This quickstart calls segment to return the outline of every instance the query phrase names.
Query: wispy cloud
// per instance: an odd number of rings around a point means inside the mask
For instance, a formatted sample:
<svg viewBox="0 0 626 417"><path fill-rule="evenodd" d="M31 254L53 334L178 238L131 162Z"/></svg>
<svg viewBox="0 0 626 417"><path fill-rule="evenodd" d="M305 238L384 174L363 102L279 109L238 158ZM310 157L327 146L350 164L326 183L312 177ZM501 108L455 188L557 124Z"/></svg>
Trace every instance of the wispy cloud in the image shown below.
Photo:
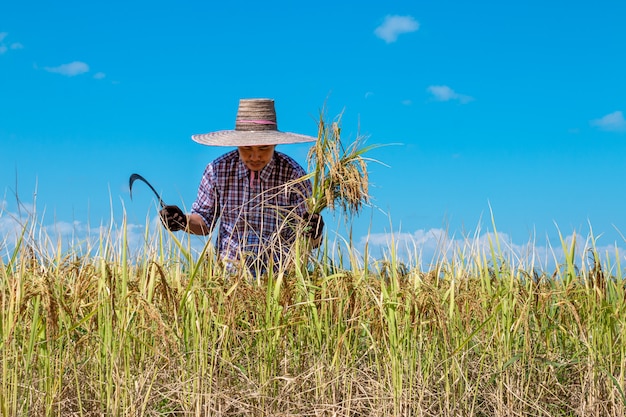
<svg viewBox="0 0 626 417"><path fill-rule="evenodd" d="M44 67L44 71L45 70L52 73L56 73L70 77L71 77L85 73L89 71L89 67L86 63L79 61L75 61L70 63L61 65L56 67Z"/></svg>
<svg viewBox="0 0 626 417"><path fill-rule="evenodd" d="M622 132L626 132L626 121L622 112L623 111L616 111L606 115L599 119L592 120L591 125L605 131Z"/></svg>
<svg viewBox="0 0 626 417"><path fill-rule="evenodd" d="M411 16L388 15L380 26L377 27L374 32L376 36L382 39L387 43L392 43L396 41L399 35L417 31L419 28L419 23Z"/></svg>
<svg viewBox="0 0 626 417"><path fill-rule="evenodd" d="M9 49L13 50L22 49L23 45L19 42L6 43L4 40L7 38L8 34L7 32L0 32L0 55L5 54Z"/></svg>
<svg viewBox="0 0 626 417"><path fill-rule="evenodd" d="M150 220L147 232L145 224L125 224L123 228L114 224L105 224L95 227L80 221L69 222L56 220L50 223L36 213L34 204L30 203L19 202L20 207L18 211L9 201L0 198L0 264L7 261L17 245L25 245L47 254L54 258L60 249L61 253L70 251L82 254L86 256L97 253L103 241L115 245L126 245L131 254L141 253L156 250L156 245L160 245L162 226L158 215L154 215ZM201 253L207 243L205 237L189 241L191 250L197 254ZM163 236L167 241L166 245L174 245L169 236ZM146 241L146 235L155 237Z"/></svg>
<svg viewBox="0 0 626 417"><path fill-rule="evenodd" d="M451 101L453 100L458 101L462 104L468 103L474 100L474 98L468 95L460 94L456 92L448 86L444 85L434 85L428 87L427 91L432 94L433 98L437 101Z"/></svg>
<svg viewBox="0 0 626 417"><path fill-rule="evenodd" d="M74 61L72 62L53 67L48 66L43 68L47 72L59 74L69 77L72 77L86 73L90 71L89 65L81 61ZM24 45L20 42L7 42L8 38L8 32L0 32L0 56L6 53L10 50L16 50L23 49ZM96 72L92 77L99 80L106 78L106 74L103 72ZM33 68L38 69L40 68L36 63ZM112 83L116 83L114 80Z"/></svg>

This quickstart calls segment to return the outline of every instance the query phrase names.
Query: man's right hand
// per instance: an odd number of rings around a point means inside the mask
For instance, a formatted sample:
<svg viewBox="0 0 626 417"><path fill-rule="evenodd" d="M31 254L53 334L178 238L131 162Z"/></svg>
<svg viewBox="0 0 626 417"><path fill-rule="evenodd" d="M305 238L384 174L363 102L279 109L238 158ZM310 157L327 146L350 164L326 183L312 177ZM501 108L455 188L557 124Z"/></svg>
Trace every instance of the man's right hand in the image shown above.
<svg viewBox="0 0 626 417"><path fill-rule="evenodd" d="M187 228L187 217L179 207L173 205L169 205L164 207L159 213L161 221L164 227L165 227L171 231L176 231L183 230Z"/></svg>

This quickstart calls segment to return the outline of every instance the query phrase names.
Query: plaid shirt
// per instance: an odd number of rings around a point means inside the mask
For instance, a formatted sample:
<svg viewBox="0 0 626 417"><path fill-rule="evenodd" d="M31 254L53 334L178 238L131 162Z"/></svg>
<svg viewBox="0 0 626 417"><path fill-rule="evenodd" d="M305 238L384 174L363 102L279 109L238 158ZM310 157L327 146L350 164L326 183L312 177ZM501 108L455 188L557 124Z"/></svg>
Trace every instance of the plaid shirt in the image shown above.
<svg viewBox="0 0 626 417"><path fill-rule="evenodd" d="M294 227L306 212L305 199L311 195L311 183L307 180L291 183L307 174L295 160L280 152L274 152L273 158L261 171L251 172L239 157L238 151L234 150L220 157L208 164L202 177L196 200L192 206L192 212L202 216L208 229L213 230L219 218L219 232L217 240L217 248L221 258L226 261L238 260L244 257L265 264L271 254L275 261L287 249L294 240Z"/></svg>

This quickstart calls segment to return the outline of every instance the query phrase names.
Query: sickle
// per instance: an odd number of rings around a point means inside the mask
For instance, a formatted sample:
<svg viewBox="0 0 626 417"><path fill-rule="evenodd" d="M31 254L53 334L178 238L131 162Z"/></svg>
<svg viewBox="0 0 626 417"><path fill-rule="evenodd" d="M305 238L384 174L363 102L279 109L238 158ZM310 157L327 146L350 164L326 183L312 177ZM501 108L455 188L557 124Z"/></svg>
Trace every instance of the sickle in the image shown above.
<svg viewBox="0 0 626 417"><path fill-rule="evenodd" d="M129 184L130 196L132 200L132 187L135 180L139 180L144 182L154 193L158 200L160 205L163 209L166 205L163 201L158 193L155 189L145 178L140 175L136 173L134 173L130 176L129 180Z"/></svg>

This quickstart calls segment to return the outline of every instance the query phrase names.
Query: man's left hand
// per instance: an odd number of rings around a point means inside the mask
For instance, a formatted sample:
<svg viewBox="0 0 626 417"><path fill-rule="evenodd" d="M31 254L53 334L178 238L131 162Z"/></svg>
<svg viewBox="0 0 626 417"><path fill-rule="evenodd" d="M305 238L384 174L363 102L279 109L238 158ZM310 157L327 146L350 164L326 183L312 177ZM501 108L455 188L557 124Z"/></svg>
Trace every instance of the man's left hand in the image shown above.
<svg viewBox="0 0 626 417"><path fill-rule="evenodd" d="M323 230L324 226L324 222L322 216L317 213L310 214L305 212L304 219L304 225L305 223L304 231L304 235L310 237L313 241L317 240L321 237Z"/></svg>

